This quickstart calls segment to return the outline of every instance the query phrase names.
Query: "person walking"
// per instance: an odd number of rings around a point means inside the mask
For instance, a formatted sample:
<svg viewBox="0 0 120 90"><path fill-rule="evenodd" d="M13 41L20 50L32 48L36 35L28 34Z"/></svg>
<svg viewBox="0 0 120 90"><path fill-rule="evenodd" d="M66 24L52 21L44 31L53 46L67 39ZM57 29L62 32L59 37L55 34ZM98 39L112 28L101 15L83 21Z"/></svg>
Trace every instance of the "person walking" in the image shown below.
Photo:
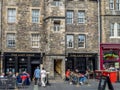
<svg viewBox="0 0 120 90"><path fill-rule="evenodd" d="M43 68L42 67L41 74L41 83L42 85L41 86L45 87L46 85L45 81L46 77L46 73L47 74L45 69Z"/></svg>
<svg viewBox="0 0 120 90"><path fill-rule="evenodd" d="M35 81L35 85L37 85L40 80L41 73L39 68L38 65L34 72Z"/></svg>

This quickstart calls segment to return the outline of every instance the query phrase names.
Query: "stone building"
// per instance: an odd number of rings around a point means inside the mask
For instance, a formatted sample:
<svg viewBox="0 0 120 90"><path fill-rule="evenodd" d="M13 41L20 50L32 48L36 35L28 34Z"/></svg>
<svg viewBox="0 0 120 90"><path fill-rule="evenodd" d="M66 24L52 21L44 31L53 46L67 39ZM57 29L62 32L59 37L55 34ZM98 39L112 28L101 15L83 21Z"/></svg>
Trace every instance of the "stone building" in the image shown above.
<svg viewBox="0 0 120 90"><path fill-rule="evenodd" d="M89 69L90 70L92 71L97 69L98 56L99 48L99 43L98 38L99 40L98 33L98 7L97 0L68 0L66 3L66 45L65 49L66 53L66 60L67 58L66 65L67 65L66 68L69 68L73 70L77 68L78 70L79 68L80 72L85 73L85 71Z"/></svg>
<svg viewBox="0 0 120 90"><path fill-rule="evenodd" d="M16 72L28 71L31 75L32 76L34 69L42 63L42 57L44 49L45 44L44 39L45 36L43 26L43 21L44 11L43 6L44 0L3 0L2 11L2 45L3 63L3 70L7 75L7 72L11 71L15 73Z"/></svg>
<svg viewBox="0 0 120 90"><path fill-rule="evenodd" d="M45 67L46 70L50 72L49 76L52 78L56 78L58 76L64 78L66 69L70 68L71 70L78 69L81 71L79 72L85 72L88 68L92 71L96 69L97 69L98 59L99 54L98 29L98 4L97 0L3 0L2 11L2 59L3 63L2 70L7 74L8 71L17 72L28 71L31 75L32 77L35 67L40 65Z"/></svg>
<svg viewBox="0 0 120 90"><path fill-rule="evenodd" d="M44 26L46 33L46 38L47 44L45 50L46 54L45 52L45 57L46 59L44 60L44 64L47 68L48 71L50 71L51 75L49 76L54 77L55 77L56 73L60 75L62 77L64 77L65 73L65 0L46 0L45 3L45 15L44 19L45 23L44 21L45 26Z"/></svg>
<svg viewBox="0 0 120 90"><path fill-rule="evenodd" d="M100 24L101 26L101 47L100 45L101 53L100 58L101 60L100 65L101 69L105 68L103 67L104 65L107 69L110 65L116 66L114 67L119 68L120 64L119 66L120 60L120 0L101 0L100 4L101 6L100 10L101 10L100 16L101 20ZM107 55L112 55L110 56Z"/></svg>

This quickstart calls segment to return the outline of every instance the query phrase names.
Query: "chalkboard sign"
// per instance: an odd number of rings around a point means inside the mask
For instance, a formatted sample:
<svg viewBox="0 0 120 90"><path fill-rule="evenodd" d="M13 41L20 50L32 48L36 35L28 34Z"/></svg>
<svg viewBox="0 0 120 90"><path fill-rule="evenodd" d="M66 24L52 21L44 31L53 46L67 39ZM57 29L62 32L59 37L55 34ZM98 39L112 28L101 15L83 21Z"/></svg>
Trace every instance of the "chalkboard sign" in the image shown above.
<svg viewBox="0 0 120 90"><path fill-rule="evenodd" d="M108 87L109 90L114 90L114 89L110 80L109 76L105 76L103 74L100 78L98 89L99 90L105 90L106 87ZM106 85L107 83L107 86Z"/></svg>

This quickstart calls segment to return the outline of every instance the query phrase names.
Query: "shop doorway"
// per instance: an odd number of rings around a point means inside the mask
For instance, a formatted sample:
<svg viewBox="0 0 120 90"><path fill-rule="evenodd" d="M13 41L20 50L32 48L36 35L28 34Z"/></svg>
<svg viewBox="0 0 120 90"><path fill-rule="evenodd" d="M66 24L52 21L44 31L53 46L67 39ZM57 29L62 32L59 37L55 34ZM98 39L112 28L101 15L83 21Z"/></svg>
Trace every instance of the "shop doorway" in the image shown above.
<svg viewBox="0 0 120 90"><path fill-rule="evenodd" d="M59 77L58 78L62 76L62 60L58 59L55 59L54 62L54 72L55 78Z"/></svg>
<svg viewBox="0 0 120 90"><path fill-rule="evenodd" d="M39 64L31 64L31 80L34 76L34 72L37 66L39 66Z"/></svg>

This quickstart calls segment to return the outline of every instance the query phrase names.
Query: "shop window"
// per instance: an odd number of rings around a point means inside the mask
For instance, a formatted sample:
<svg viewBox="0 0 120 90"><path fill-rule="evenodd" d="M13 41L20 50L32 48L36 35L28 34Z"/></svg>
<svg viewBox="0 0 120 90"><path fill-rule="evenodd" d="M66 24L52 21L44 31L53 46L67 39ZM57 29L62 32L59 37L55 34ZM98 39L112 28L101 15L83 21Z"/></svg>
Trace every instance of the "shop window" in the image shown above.
<svg viewBox="0 0 120 90"><path fill-rule="evenodd" d="M20 73L24 71L27 71L27 64L28 62L26 58L21 58L23 57L19 58L18 65L18 69L20 70L18 70Z"/></svg>
<svg viewBox="0 0 120 90"><path fill-rule="evenodd" d="M119 59L119 55L118 51L114 51L110 50L111 51L104 51L103 56L103 60L108 61L108 60L110 61L113 60L111 61L118 60Z"/></svg>
<svg viewBox="0 0 120 90"><path fill-rule="evenodd" d="M15 59L12 57L8 57L10 58L6 58L6 68L5 66L6 70L6 74L8 74L8 72L16 73L15 72Z"/></svg>

